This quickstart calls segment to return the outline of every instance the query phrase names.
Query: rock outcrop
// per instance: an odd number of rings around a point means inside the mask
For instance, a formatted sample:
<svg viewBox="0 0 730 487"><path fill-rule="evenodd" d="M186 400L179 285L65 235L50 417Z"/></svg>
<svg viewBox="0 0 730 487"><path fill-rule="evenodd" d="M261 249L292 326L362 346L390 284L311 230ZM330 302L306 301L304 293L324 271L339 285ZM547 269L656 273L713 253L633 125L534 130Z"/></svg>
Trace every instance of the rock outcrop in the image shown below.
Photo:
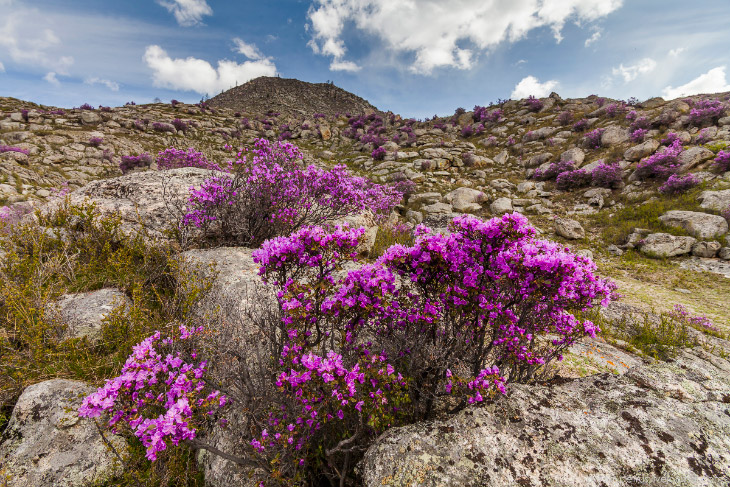
<svg viewBox="0 0 730 487"><path fill-rule="evenodd" d="M388 430L368 450L359 468L366 486L432 487L449 485L499 487L508 485L606 487L683 485L688 486L726 486L730 481L730 361L699 347L682 351L673 362L634 367L622 376L606 374L567 381L549 386L512 386L506 397L498 397L482 407L469 408L449 419ZM727 351L728 342L719 341L713 344Z"/></svg>

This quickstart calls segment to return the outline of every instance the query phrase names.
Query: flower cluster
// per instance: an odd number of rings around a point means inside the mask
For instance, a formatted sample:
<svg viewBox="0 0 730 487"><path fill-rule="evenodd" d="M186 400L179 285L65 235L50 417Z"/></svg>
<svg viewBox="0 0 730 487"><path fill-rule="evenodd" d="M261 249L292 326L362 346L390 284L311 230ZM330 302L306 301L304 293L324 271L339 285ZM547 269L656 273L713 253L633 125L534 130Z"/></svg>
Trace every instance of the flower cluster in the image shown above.
<svg viewBox="0 0 730 487"><path fill-rule="evenodd" d="M136 168L148 167L152 164L153 160L152 155L145 153L143 153L136 156L122 156L119 168L123 174L125 174L130 171Z"/></svg>
<svg viewBox="0 0 730 487"><path fill-rule="evenodd" d="M591 173L592 179L592 185L600 187L614 189L620 186L622 182L622 171L619 165L615 163L611 164L602 163L595 167Z"/></svg>
<svg viewBox="0 0 730 487"><path fill-rule="evenodd" d="M613 118L618 115L621 115L627 111L627 106L622 101L618 103L612 103L606 106L605 112L608 117Z"/></svg>
<svg viewBox="0 0 730 487"><path fill-rule="evenodd" d="M665 179L678 171L681 165L678 158L683 149L680 140L675 140L671 145L640 161L635 172L636 176L640 179L654 178L661 179Z"/></svg>
<svg viewBox="0 0 730 487"><path fill-rule="evenodd" d="M538 180L555 180L561 173L575 170L575 163L572 161L558 161L550 164L548 168L543 171L539 169L536 170L532 177Z"/></svg>
<svg viewBox="0 0 730 487"><path fill-rule="evenodd" d="M677 194L682 193L698 185L700 181L697 177L690 173L682 176L675 174L671 174L665 183L658 188L661 193L668 194Z"/></svg>
<svg viewBox="0 0 730 487"><path fill-rule="evenodd" d="M679 322L685 323L696 328L709 330L717 332L718 328L714 325L710 319L703 315L691 315L687 309L682 304L675 304L673 311L668 313L669 317Z"/></svg>
<svg viewBox="0 0 730 487"><path fill-rule="evenodd" d="M630 125L629 131L633 132L640 129L648 130L652 124L647 117L642 116L634 119Z"/></svg>
<svg viewBox="0 0 730 487"><path fill-rule="evenodd" d="M99 147L103 142L103 138L99 137L91 137L89 140L89 144L94 147Z"/></svg>
<svg viewBox="0 0 730 487"><path fill-rule="evenodd" d="M680 141L680 139L679 135L673 132L668 132L665 137L660 141L661 145L668 146L672 145L675 141Z"/></svg>
<svg viewBox="0 0 730 487"><path fill-rule="evenodd" d="M385 160L384 159L387 154L387 150L383 147L378 147L372 151L371 156L374 160L379 161Z"/></svg>
<svg viewBox="0 0 730 487"><path fill-rule="evenodd" d="M182 225L195 225L203 230L204 238L244 245L257 246L266 239L289 233L303 226L320 224L367 211L379 218L387 216L395 205L402 201L402 193L392 186L374 184L368 179L351 175L342 164L327 170L311 165L303 168L301 151L292 144L258 139L251 154L239 153L236 161L230 162L230 176L216 178L198 190L191 190L188 207L188 214L182 221Z"/></svg>
<svg viewBox="0 0 730 487"><path fill-rule="evenodd" d="M717 154L714 160L713 167L718 170L722 172L730 171L730 151L724 150L720 150ZM0 150L1 153L1 147Z"/></svg>
<svg viewBox="0 0 730 487"><path fill-rule="evenodd" d="M592 149L597 149L601 147L601 138L606 129L602 128L597 128L587 134L584 139L587 146Z"/></svg>
<svg viewBox="0 0 730 487"><path fill-rule="evenodd" d="M585 131L588 127L589 123L587 119L584 118L579 120L572 126L572 131L577 132L581 132Z"/></svg>
<svg viewBox="0 0 730 487"><path fill-rule="evenodd" d="M197 151L193 148L189 148L185 150L173 148L168 148L158 153L156 158L158 170L165 170L186 167L194 167L218 171L225 171L218 164L210 162L203 153Z"/></svg>
<svg viewBox="0 0 730 487"><path fill-rule="evenodd" d="M189 127L187 123L179 118L175 118L171 123L178 132L186 133Z"/></svg>
<svg viewBox="0 0 730 487"><path fill-rule="evenodd" d="M581 168L577 170L565 171L559 174L556 179L556 188L560 190L569 190L581 188L590 185L592 180L592 175Z"/></svg>
<svg viewBox="0 0 730 487"><path fill-rule="evenodd" d="M704 99L703 100L699 100L694 103L689 115L691 125L700 126L707 123L714 123L725 114L726 107L720 100Z"/></svg>
<svg viewBox="0 0 730 487"><path fill-rule="evenodd" d="M173 132L176 130L175 129L172 125L159 122L154 122L152 125L153 130L160 132Z"/></svg>
<svg viewBox="0 0 730 487"><path fill-rule="evenodd" d="M145 447L147 458L154 461L158 453L166 449L170 444L177 445L181 442L195 438L197 425L205 416L214 414L217 409L227 404L227 399L218 391L210 389L203 378L208 362L196 359L196 351L184 355L182 351L174 352L174 344L185 340L202 331L202 327L190 330L181 324L178 335L175 339L162 339L159 331L134 347L119 376L107 381L105 385L83 400L78 412L80 416L94 418L103 414L111 416L107 424L116 433L122 428L129 428ZM154 411L164 411L156 415Z"/></svg>
<svg viewBox="0 0 730 487"><path fill-rule="evenodd" d="M639 128L631 132L630 137L631 141L637 143L643 142L643 141L645 137L648 132L648 130Z"/></svg>
<svg viewBox="0 0 730 487"><path fill-rule="evenodd" d="M568 125L572 122L574 117L573 116L572 112L568 111L563 111L558 115L556 119L558 123L562 126Z"/></svg>
<svg viewBox="0 0 730 487"><path fill-rule="evenodd" d="M5 145L0 145L0 155L1 153L10 152L14 152L21 153L27 155L29 154L29 150L18 147L11 146Z"/></svg>
<svg viewBox="0 0 730 487"><path fill-rule="evenodd" d="M531 95L525 100L526 107L532 112L539 112L543 108L544 104L541 100Z"/></svg>

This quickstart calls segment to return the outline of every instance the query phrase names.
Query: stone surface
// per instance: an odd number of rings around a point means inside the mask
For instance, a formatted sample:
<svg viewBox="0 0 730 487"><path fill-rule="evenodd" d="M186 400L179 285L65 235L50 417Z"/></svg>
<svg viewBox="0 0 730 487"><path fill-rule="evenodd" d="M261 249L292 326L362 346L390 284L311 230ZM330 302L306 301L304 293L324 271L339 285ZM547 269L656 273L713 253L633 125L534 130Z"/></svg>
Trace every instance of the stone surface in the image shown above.
<svg viewBox="0 0 730 487"><path fill-rule="evenodd" d="M652 154L657 150L660 144L656 139L649 139L640 144L627 149L623 156L625 160L634 162L639 160Z"/></svg>
<svg viewBox="0 0 730 487"><path fill-rule="evenodd" d="M446 202L451 204L454 210L461 212L476 212L482 209L482 204L487 198L484 193L475 189L462 187L455 190L447 194L444 198Z"/></svg>
<svg viewBox="0 0 730 487"><path fill-rule="evenodd" d="M77 410L83 398L96 389L80 381L54 379L29 386L22 393L15 406L0 445L0 479L3 474L8 477L7 487L77 487L92 481L102 480L117 471L119 466L116 456L108 449L91 419L78 418ZM113 434L105 433L107 439L122 457L126 455L126 442Z"/></svg>
<svg viewBox="0 0 730 487"><path fill-rule="evenodd" d="M668 226L673 227L679 227L684 229L691 235L698 238L706 239L711 238L725 234L728 230L728 223L723 217L700 212L672 210L659 217L659 221Z"/></svg>
<svg viewBox="0 0 730 487"><path fill-rule="evenodd" d="M130 308L133 302L121 291L112 287L91 292L63 295L57 300L51 312L57 314L61 322L67 326L63 338L75 338L86 337L92 340L98 339L106 316L113 310L120 307Z"/></svg>
<svg viewBox="0 0 730 487"><path fill-rule="evenodd" d="M694 237L676 236L664 233L654 233L647 236L637 244L643 254L653 257L670 257L687 254L691 252L692 246L696 241Z"/></svg>
<svg viewBox="0 0 730 487"><path fill-rule="evenodd" d="M709 209L717 211L723 211L730 208L730 189L725 190L713 191L703 191L697 199L701 202L700 206L704 209Z"/></svg>
<svg viewBox="0 0 730 487"><path fill-rule="evenodd" d="M500 215L509 212L513 211L512 199L503 197L498 199L491 203L490 208L491 213L495 215Z"/></svg>
<svg viewBox="0 0 730 487"><path fill-rule="evenodd" d="M505 398L501 396L481 407L469 408L446 420L417 424L387 431L367 451L360 467L365 486L433 487L440 486L578 486L585 487L668 486L726 486L730 480L730 417L728 398L730 394L730 361L699 347L681 352L675 361L634 367L623 375L602 374L547 386L513 385ZM727 349L729 342L713 339L719 349Z"/></svg>
<svg viewBox="0 0 730 487"><path fill-rule="evenodd" d="M625 127L615 126L615 125L606 128L601 137L601 144L605 147L609 147L622 144L629 140L629 135L628 131Z"/></svg>
<svg viewBox="0 0 730 487"><path fill-rule="evenodd" d="M695 256L705 258L711 258L715 256L722 247L720 243L716 241L701 241L695 243L692 247L692 255Z"/></svg>
<svg viewBox="0 0 730 487"><path fill-rule="evenodd" d="M679 161L681 165L678 172L685 172L689 171L705 161L714 158L714 153L711 151L703 147L690 147L679 154Z"/></svg>
<svg viewBox="0 0 730 487"><path fill-rule="evenodd" d="M582 149L578 148L571 148L564 152L560 156L560 161L573 161L576 167L580 167L585 160L585 153Z"/></svg>
<svg viewBox="0 0 730 487"><path fill-rule="evenodd" d="M581 239L585 237L585 231L579 222L571 219L563 218L555 218L555 228L556 234L568 239Z"/></svg>

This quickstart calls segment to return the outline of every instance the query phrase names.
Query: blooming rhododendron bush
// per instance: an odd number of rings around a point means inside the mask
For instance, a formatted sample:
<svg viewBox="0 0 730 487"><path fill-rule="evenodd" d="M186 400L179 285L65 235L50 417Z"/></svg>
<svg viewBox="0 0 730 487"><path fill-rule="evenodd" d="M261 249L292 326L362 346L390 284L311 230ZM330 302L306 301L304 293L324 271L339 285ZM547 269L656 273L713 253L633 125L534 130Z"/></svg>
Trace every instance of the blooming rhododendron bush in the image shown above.
<svg viewBox="0 0 730 487"><path fill-rule="evenodd" d="M226 175L218 175L209 179L198 189L191 188L188 208L182 222L183 227L192 225L201 229L205 239L215 243L256 247L266 239L288 234L305 225L320 225L326 222L371 210L377 217L385 217L402 199L402 193L392 186L374 184L369 179L350 175L343 164L327 170L311 165L303 167L301 153L295 145L283 142L271 142L265 139L259 139L250 153L239 152L237 160L229 162Z"/></svg>
<svg viewBox="0 0 730 487"><path fill-rule="evenodd" d="M506 391L508 383L535 381L552 360L562 360L562 353L577 340L600 330L592 323L573 314L611 301L615 285L597 276L594 263L553 242L539 240L523 215L510 214L487 221L466 215L453 220L448 236L419 225L412 246L393 245L377 261L352 268L363 228L304 226L291 235L268 240L253 254L265 283L275 289L279 305L277 318L257 321L250 349L237 348L234 340L220 340L213 346L200 346L224 374L216 376L215 391L208 385L204 357L162 355L141 344L130 359L130 367L84 403L83 415L113 412L109 425L129 424L151 452L181 441L194 441L201 447L196 428L205 424L194 417L233 413L246 419L235 430L239 452L216 452L239 464L256 467L266 485L306 484L324 476L335 485L347 484L356 463L372 441L387 428L453 412Z"/></svg>

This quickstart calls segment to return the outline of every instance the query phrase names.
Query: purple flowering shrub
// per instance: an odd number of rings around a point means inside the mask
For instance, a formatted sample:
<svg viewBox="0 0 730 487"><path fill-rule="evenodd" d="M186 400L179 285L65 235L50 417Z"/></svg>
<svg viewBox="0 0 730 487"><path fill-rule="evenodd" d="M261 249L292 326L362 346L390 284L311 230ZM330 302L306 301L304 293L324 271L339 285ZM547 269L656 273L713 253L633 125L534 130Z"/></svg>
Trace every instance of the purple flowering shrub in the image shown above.
<svg viewBox="0 0 730 487"><path fill-rule="evenodd" d="M721 212L721 216L723 216L730 224L730 206Z"/></svg>
<svg viewBox="0 0 730 487"><path fill-rule="evenodd" d="M185 150L173 148L169 148L159 152L156 159L158 170L165 170L186 167L194 167L218 171L224 171L218 164L208 161L204 154L195 150L194 148L189 148Z"/></svg>
<svg viewBox="0 0 730 487"><path fill-rule="evenodd" d="M544 104L541 100L531 95L525 100L525 105L529 111L534 112L539 112L543 108Z"/></svg>
<svg viewBox="0 0 730 487"><path fill-rule="evenodd" d="M613 118L624 113L626 113L627 109L626 105L622 102L617 103L612 103L606 106L605 112L608 117Z"/></svg>
<svg viewBox="0 0 730 487"><path fill-rule="evenodd" d="M290 233L303 226L316 225L369 210L379 218L387 216L395 205L402 201L402 193L391 186L375 184L368 179L351 175L343 164L327 170L311 165L303 168L301 151L290 143L259 140L255 144L252 156L240 154L238 160L230 162L230 175L210 179L199 188L190 191L187 212L181 223L183 227L192 225L203 230L203 239L256 247L265 240Z"/></svg>
<svg viewBox="0 0 730 487"><path fill-rule="evenodd" d="M559 174L556 179L556 188L560 190L570 190L585 187L591 184L592 178L591 174L582 169L577 169L579 170L565 171Z"/></svg>
<svg viewBox="0 0 730 487"><path fill-rule="evenodd" d="M714 160L712 167L721 172L725 172L730 171L730 151L724 150L720 150L717 154ZM0 152L2 152L2 147L0 147Z"/></svg>
<svg viewBox="0 0 730 487"><path fill-rule="evenodd" d="M588 128L589 124L587 119L583 118L576 122L572 127L572 131L577 132L582 132L586 130Z"/></svg>
<svg viewBox="0 0 730 487"><path fill-rule="evenodd" d="M635 131L639 129L644 129L648 130L652 124L647 117L642 117L635 118L630 125L630 130L631 132Z"/></svg>
<svg viewBox="0 0 730 487"><path fill-rule="evenodd" d="M683 323L698 329L710 330L711 331L718 332L719 330L712 322L709 318L703 315L691 315L687 309L682 304L675 304L673 311L668 313L668 317L678 322Z"/></svg>
<svg viewBox="0 0 730 487"><path fill-rule="evenodd" d="M558 115L556 119L558 123L562 126L568 125L572 122L574 117L573 116L572 112L568 111L563 111Z"/></svg>
<svg viewBox="0 0 730 487"><path fill-rule="evenodd" d="M181 442L195 440L199 426L207 421L206 416L213 416L218 409L226 405L227 399L216 390L212 390L203 378L208 362L197 359L197 353L179 346L193 335L202 331L202 327L190 330L181 325L176 339L162 339L159 331L134 347L119 376L108 381L105 385L84 399L79 409L79 416L93 418L106 414L111 415L106 426L114 433L131 430L146 448L146 457L153 462L157 457L157 453Z"/></svg>
<svg viewBox="0 0 730 487"><path fill-rule="evenodd" d="M682 176L675 174L671 174L665 183L658 188L661 193L673 195L682 193L698 185L700 181L697 177L690 173Z"/></svg>
<svg viewBox="0 0 730 487"><path fill-rule="evenodd" d="M675 141L679 141L680 139L679 135L673 132L668 132L665 138L664 138L660 141L661 145L668 146L672 145Z"/></svg>
<svg viewBox="0 0 730 487"><path fill-rule="evenodd" d="M614 189L620 186L622 182L622 171L620 167L617 163L611 164L602 163L593 169L591 174L592 178L592 183L594 186L612 189Z"/></svg>
<svg viewBox="0 0 730 487"><path fill-rule="evenodd" d="M543 171L539 169L536 170L532 177L534 179L547 181L548 180L555 180L561 173L575 170L575 163L572 161L557 161L550 164L548 168Z"/></svg>
<svg viewBox="0 0 730 487"><path fill-rule="evenodd" d="M472 125L467 124L461 129L460 133L462 137L466 138L470 137L474 134L474 130L472 126Z"/></svg>
<svg viewBox="0 0 730 487"><path fill-rule="evenodd" d="M79 108L81 110L94 110L94 107L87 103L83 103Z"/></svg>
<svg viewBox="0 0 730 487"><path fill-rule="evenodd" d="M676 140L669 146L665 147L661 150L639 162L635 172L637 178L642 179L654 178L661 179L666 179L672 174L676 173L681 165L678 158L683 149L680 140Z"/></svg>
<svg viewBox="0 0 730 487"><path fill-rule="evenodd" d="M705 100L699 100L694 103L689 116L691 125L700 126L704 124L713 124L724 115L726 108L724 104L719 100L703 99Z"/></svg>
<svg viewBox="0 0 730 487"><path fill-rule="evenodd" d="M630 135L630 140L633 142L638 143L643 142L645 137L649 130L645 129L635 129L637 130L632 131Z"/></svg>
<svg viewBox="0 0 730 487"><path fill-rule="evenodd" d="M696 137L694 143L698 145L706 144L712 140L712 138L710 135L709 128L703 128Z"/></svg>
<svg viewBox="0 0 730 487"><path fill-rule="evenodd" d="M152 124L153 130L160 132L172 132L176 129L170 125L158 122L155 122Z"/></svg>
<svg viewBox="0 0 730 487"><path fill-rule="evenodd" d="M374 160L378 161L382 161L385 157L387 153L387 150L383 147L378 147L372 151L371 156Z"/></svg>
<svg viewBox="0 0 730 487"><path fill-rule="evenodd" d="M143 153L136 156L122 156L119 168L123 175L136 168L148 167L152 164L153 160L151 155L146 153Z"/></svg>
<svg viewBox="0 0 730 487"><path fill-rule="evenodd" d="M175 118L171 123L175 128L177 131L181 132L186 133L189 127L187 123L179 118Z"/></svg>
<svg viewBox="0 0 730 487"><path fill-rule="evenodd" d="M27 122L29 121L29 110L27 109L22 109L21 112L21 116L24 121Z"/></svg>
<svg viewBox="0 0 730 487"><path fill-rule="evenodd" d="M1 153L10 152L16 152L21 153L27 155L29 155L29 150L18 147L5 145L0 145L0 155Z"/></svg>
<svg viewBox="0 0 730 487"><path fill-rule="evenodd" d="M606 129L602 128L597 128L585 135L584 139L586 146L592 149L597 149L601 147L601 138Z"/></svg>
<svg viewBox="0 0 730 487"><path fill-rule="evenodd" d="M94 147L99 147L103 142L103 138L99 137L91 137L89 140L89 144Z"/></svg>

